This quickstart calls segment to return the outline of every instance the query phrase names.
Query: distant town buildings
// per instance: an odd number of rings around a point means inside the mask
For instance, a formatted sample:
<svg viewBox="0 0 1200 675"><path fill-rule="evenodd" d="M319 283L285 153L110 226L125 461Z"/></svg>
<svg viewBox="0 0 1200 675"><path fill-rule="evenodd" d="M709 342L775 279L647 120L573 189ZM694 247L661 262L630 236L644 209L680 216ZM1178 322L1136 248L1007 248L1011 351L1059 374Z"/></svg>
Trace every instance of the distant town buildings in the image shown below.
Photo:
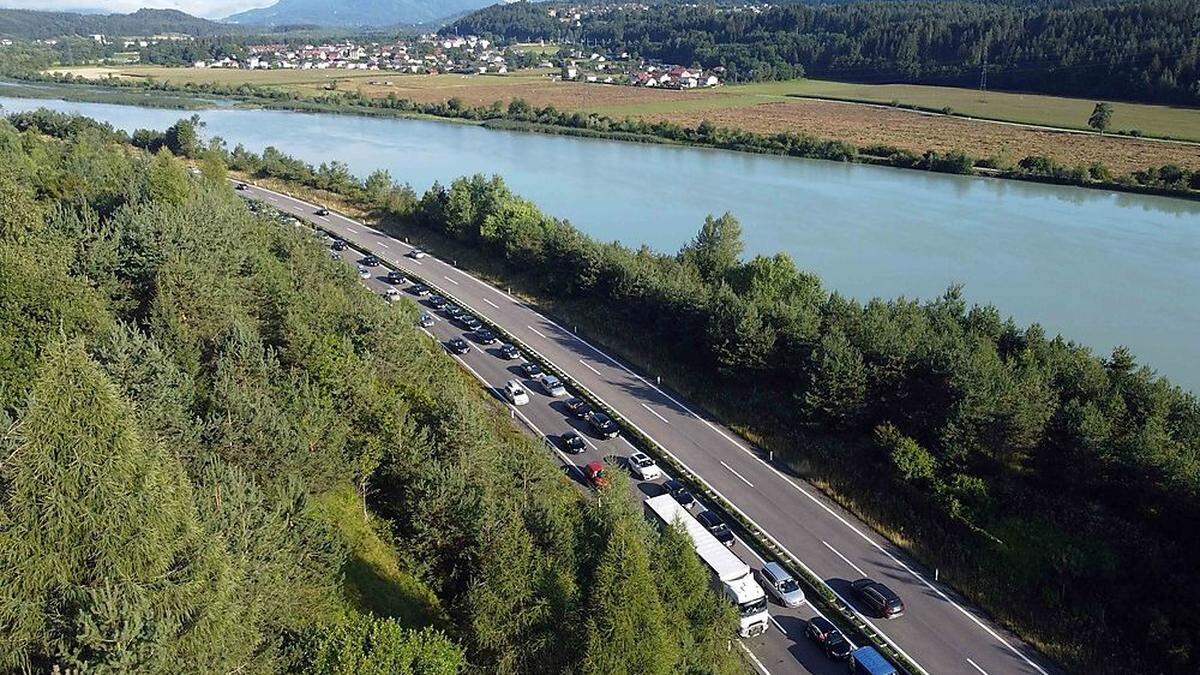
<svg viewBox="0 0 1200 675"><path fill-rule="evenodd" d="M389 43L358 43L350 40L316 45L290 46L282 44L249 45L247 57L240 59L229 57L195 62L193 66L199 68L276 69L322 70L326 69L384 71L419 74L431 73L508 74L513 51L493 45L489 40L474 36L450 37L432 35L422 36L414 40Z"/></svg>

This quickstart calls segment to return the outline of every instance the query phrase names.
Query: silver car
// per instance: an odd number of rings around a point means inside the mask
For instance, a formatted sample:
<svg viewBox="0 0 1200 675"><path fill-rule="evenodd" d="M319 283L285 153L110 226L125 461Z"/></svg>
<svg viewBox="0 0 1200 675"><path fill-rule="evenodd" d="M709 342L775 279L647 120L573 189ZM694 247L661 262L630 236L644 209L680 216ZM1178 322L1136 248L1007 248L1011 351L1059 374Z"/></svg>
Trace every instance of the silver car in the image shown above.
<svg viewBox="0 0 1200 675"><path fill-rule="evenodd" d="M787 607L797 607L805 602L805 596L797 581L780 565L775 562L768 562L758 571L758 575L766 592L773 597L781 604Z"/></svg>

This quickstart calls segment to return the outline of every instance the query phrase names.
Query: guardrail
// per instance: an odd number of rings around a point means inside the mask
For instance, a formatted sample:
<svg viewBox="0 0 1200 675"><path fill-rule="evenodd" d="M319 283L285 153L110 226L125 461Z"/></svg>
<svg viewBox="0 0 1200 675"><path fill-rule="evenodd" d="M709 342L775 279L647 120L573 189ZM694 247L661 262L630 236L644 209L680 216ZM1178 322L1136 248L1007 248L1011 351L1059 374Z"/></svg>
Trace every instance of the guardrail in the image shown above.
<svg viewBox="0 0 1200 675"><path fill-rule="evenodd" d="M818 575L799 559L789 554L784 546L760 528L734 504L725 498L702 478L690 471L667 450L588 388L557 366L537 350L489 319L479 310L472 307L442 286L408 270L401 270L388 263L381 254L367 246L355 246L360 250L379 258L383 265L419 282L463 308L468 308L504 340L521 349L528 359L531 354L542 368L560 378L593 406L605 412L616 421L634 447L654 457L656 461L670 468L678 478L716 507L728 520L732 520L741 532L743 541L754 547L763 558L779 560L806 588L806 596L825 614L841 627L848 637L859 637L853 642L873 646L887 657L905 675L929 675L926 671L910 659L885 636L875 630ZM311 227L333 236L341 236L318 224L305 220Z"/></svg>

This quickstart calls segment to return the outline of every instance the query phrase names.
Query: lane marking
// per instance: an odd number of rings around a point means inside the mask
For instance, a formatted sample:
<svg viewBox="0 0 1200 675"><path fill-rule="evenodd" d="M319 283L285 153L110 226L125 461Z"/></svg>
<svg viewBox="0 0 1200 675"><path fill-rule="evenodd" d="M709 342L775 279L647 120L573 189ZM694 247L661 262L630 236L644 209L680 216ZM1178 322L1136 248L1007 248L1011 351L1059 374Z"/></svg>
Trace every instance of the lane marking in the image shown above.
<svg viewBox="0 0 1200 675"><path fill-rule="evenodd" d="M496 304L490 300L486 298L482 298L484 302L485 302L493 307L493 308L500 309L499 305Z"/></svg>
<svg viewBox="0 0 1200 675"><path fill-rule="evenodd" d="M388 244L381 242L377 242L378 244L379 245L385 248L389 248Z"/></svg>
<svg viewBox="0 0 1200 675"><path fill-rule="evenodd" d="M822 540L822 544L834 553L851 567L862 577L869 577L869 575L826 541Z"/></svg>
<svg viewBox="0 0 1200 675"><path fill-rule="evenodd" d="M783 635L788 635L787 631L778 622L773 615L769 615L769 619Z"/></svg>
<svg viewBox="0 0 1200 675"><path fill-rule="evenodd" d="M459 282L449 277L450 276L443 275L443 278L457 285L459 284Z"/></svg>
<svg viewBox="0 0 1200 675"><path fill-rule="evenodd" d="M358 232L356 230L348 226L345 227L345 228L348 232L357 234L356 233Z"/></svg>
<svg viewBox="0 0 1200 675"><path fill-rule="evenodd" d="M594 373L599 376L602 374L596 369L581 359L579 359L579 362Z"/></svg>
<svg viewBox="0 0 1200 675"><path fill-rule="evenodd" d="M542 333L538 330L532 327L527 325L527 328L531 331L544 339L548 339L546 335Z"/></svg>
<svg viewBox="0 0 1200 675"><path fill-rule="evenodd" d="M966 661L980 673L984 675L988 675L987 671L986 671L971 659L967 657Z"/></svg>
<svg viewBox="0 0 1200 675"><path fill-rule="evenodd" d="M638 402L641 406L664 423L669 425L670 423L666 418L661 415L645 404Z"/></svg>
<svg viewBox="0 0 1200 675"><path fill-rule="evenodd" d="M753 662L760 671L765 675L771 675L769 670L763 664L750 650L740 638L738 641L739 646L744 650L746 654Z"/></svg>
<svg viewBox="0 0 1200 675"><path fill-rule="evenodd" d="M722 460L720 462L722 466L723 466L737 477L743 481L747 485L752 488L755 486L741 474L735 470Z"/></svg>

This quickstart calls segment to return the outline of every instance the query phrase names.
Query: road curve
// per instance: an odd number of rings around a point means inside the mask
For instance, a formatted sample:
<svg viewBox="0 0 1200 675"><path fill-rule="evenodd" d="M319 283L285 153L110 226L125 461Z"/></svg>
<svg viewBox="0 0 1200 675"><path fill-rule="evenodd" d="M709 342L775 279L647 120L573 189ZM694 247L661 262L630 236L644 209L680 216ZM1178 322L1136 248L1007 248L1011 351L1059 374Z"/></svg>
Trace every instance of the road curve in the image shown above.
<svg viewBox="0 0 1200 675"><path fill-rule="evenodd" d="M935 581L927 569L805 482L789 475L760 452L683 400L662 390L627 366L510 295L431 255L418 260L406 256L412 246L339 214L317 215L315 205L263 188L249 186L242 193L309 222L378 257L397 269L411 272L454 297L468 309L511 334L600 399L696 476L792 556L818 575L888 641L926 672L994 675L1020 673L1048 675L1059 670L1033 649L971 606L953 590ZM887 583L905 600L905 616L888 621L869 617L849 592L849 581L865 576Z"/></svg>

